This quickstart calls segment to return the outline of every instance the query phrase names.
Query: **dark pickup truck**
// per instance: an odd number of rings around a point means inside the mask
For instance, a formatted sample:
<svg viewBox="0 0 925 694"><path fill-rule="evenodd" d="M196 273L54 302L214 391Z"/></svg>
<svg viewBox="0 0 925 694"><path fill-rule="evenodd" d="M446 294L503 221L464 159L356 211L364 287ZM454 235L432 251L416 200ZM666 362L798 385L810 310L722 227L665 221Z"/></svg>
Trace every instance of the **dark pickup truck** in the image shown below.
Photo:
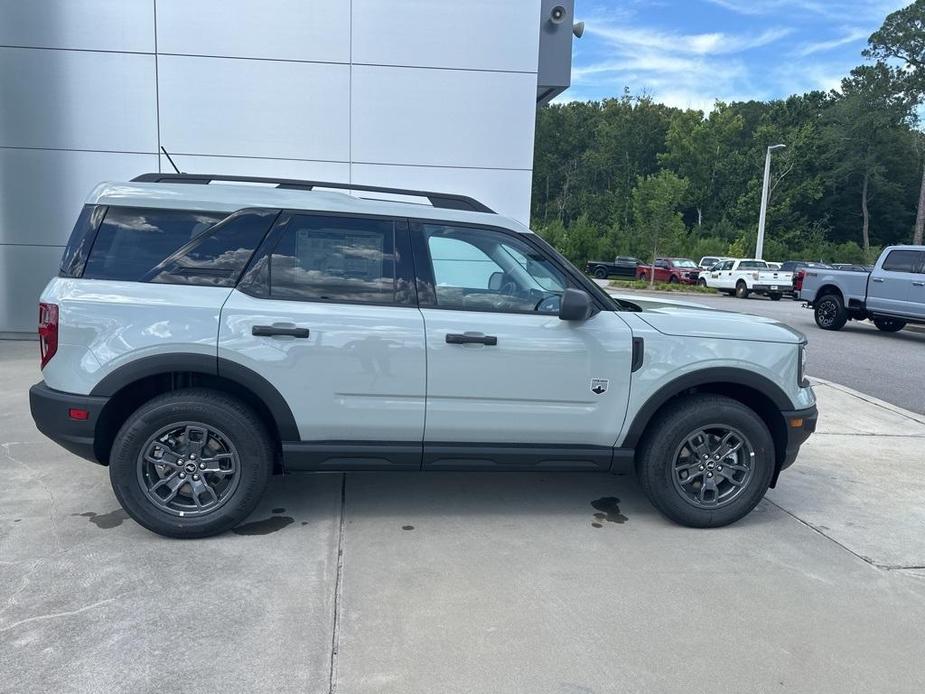
<svg viewBox="0 0 925 694"><path fill-rule="evenodd" d="M614 276L635 279L636 273L636 269L642 262L633 257L617 256L613 262L599 261L588 261L586 268L587 273L598 279L605 279Z"/></svg>

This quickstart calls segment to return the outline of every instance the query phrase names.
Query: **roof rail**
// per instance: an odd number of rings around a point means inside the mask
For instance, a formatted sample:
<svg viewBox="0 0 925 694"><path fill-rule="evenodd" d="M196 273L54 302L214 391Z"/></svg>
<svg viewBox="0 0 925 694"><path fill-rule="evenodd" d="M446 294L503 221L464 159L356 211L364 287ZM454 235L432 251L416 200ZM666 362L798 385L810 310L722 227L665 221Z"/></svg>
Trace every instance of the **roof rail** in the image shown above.
<svg viewBox="0 0 925 694"><path fill-rule="evenodd" d="M135 177L132 182L148 182L206 184L216 181L275 184L280 189L312 190L317 187L324 188L425 197L436 208L464 210L494 214L494 211L482 203L470 197L461 195L366 185L279 178L226 175L174 173L147 173Z"/></svg>

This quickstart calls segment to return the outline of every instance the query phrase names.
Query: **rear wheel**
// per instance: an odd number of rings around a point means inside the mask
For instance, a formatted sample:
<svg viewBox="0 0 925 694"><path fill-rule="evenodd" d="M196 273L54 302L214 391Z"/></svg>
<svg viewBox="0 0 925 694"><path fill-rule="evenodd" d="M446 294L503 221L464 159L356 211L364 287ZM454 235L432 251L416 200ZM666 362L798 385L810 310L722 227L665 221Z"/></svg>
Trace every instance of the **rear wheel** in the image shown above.
<svg viewBox="0 0 925 694"><path fill-rule="evenodd" d="M774 444L766 425L755 412L740 402L723 396L704 394L686 397L668 406L648 429L640 452L637 470L642 488L655 507L675 522L691 527L718 527L734 522L749 513L765 494L774 471Z"/></svg>
<svg viewBox="0 0 925 694"><path fill-rule="evenodd" d="M593 273L595 278L600 279L606 279L608 275L607 270L601 267L597 267Z"/></svg>
<svg viewBox="0 0 925 694"><path fill-rule="evenodd" d="M778 293L771 293L768 295L771 301L778 301L782 298L782 294Z"/></svg>
<svg viewBox="0 0 925 694"><path fill-rule="evenodd" d="M215 535L235 527L254 509L264 491L272 471L273 447L264 426L255 413L240 401L223 393L204 389L185 389L160 395L141 407L129 417L116 436L110 456L110 478L115 495L128 514L145 528L168 537L193 538Z"/></svg>
<svg viewBox="0 0 925 694"><path fill-rule="evenodd" d="M644 273L640 273L638 279L645 282L646 281L648 281L648 277L646 273L642 272Z"/></svg>
<svg viewBox="0 0 925 694"><path fill-rule="evenodd" d="M877 329L881 331L891 333L900 331L905 327L906 322L901 320L889 318L874 318L873 322Z"/></svg>
<svg viewBox="0 0 925 694"><path fill-rule="evenodd" d="M746 284L743 280L739 280L736 285L735 292L735 297L742 299L747 299L750 293Z"/></svg>
<svg viewBox="0 0 925 694"><path fill-rule="evenodd" d="M844 327L849 317L846 309L840 296L836 294L826 294L815 302L814 315L817 326L825 330L830 330L837 331Z"/></svg>

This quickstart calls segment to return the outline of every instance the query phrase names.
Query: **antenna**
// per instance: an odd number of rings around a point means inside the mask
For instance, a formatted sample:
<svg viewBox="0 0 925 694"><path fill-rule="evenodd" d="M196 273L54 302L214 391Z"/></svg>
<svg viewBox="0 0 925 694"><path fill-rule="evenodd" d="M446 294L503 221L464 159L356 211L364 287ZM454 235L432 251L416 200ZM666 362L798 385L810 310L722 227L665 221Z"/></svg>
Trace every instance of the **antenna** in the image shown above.
<svg viewBox="0 0 925 694"><path fill-rule="evenodd" d="M182 173L176 165L170 155L167 151L163 145L160 148L164 155L165 155L177 174L181 174Z"/></svg>

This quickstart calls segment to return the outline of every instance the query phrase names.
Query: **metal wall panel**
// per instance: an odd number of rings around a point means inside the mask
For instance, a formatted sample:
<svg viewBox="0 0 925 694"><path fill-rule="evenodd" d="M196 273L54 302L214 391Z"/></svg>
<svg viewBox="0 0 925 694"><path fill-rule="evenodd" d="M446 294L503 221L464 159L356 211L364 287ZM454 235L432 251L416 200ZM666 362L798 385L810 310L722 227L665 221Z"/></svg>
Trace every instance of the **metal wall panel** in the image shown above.
<svg viewBox="0 0 925 694"><path fill-rule="evenodd" d="M17 332L35 334L37 329L38 299L42 290L51 278L57 273L64 247L46 246L20 246L0 245L0 276L2 283L0 287L0 333Z"/></svg>
<svg viewBox="0 0 925 694"><path fill-rule="evenodd" d="M475 0L438 2L415 0L352 0L353 41L353 62L358 63L407 66L421 66L537 72L540 5L539 0Z"/></svg>
<svg viewBox="0 0 925 694"><path fill-rule="evenodd" d="M345 162L328 162L251 158L177 155L171 154L176 164L184 172L286 178L293 178L334 182L349 182L350 166ZM165 156L161 155L161 172L173 172L173 168Z"/></svg>
<svg viewBox="0 0 925 694"><path fill-rule="evenodd" d="M392 163L462 167L463 166L532 169L536 74L386 67L354 66L352 86L352 160L361 163Z"/></svg>
<svg viewBox="0 0 925 694"><path fill-rule="evenodd" d="M190 57L158 56L161 143L171 152L342 161L349 161L349 65Z"/></svg>
<svg viewBox="0 0 925 694"><path fill-rule="evenodd" d="M149 55L10 48L0 49L0 146L57 148L114 151L152 152L157 150L157 124L154 56Z"/></svg>
<svg viewBox="0 0 925 694"><path fill-rule="evenodd" d="M93 50L147 52L154 52L154 1L149 0L0 0L0 45Z"/></svg>
<svg viewBox="0 0 925 694"><path fill-rule="evenodd" d="M144 172L157 170L157 156L152 154L131 154L52 150L0 149L0 244L65 245L80 209L89 193L99 182L107 180L124 181Z"/></svg>
<svg viewBox="0 0 925 694"><path fill-rule="evenodd" d="M162 53L265 58L312 61L349 62L350 31L349 20L349 2L341 0L221 0L157 0L158 51Z"/></svg>
<svg viewBox="0 0 925 694"><path fill-rule="evenodd" d="M529 218L532 178L531 172L519 170L430 167L352 164L352 182L357 183L424 190L436 190L440 192L463 193L477 199L500 214L511 217L525 224L529 224ZM421 213L426 214L426 207Z"/></svg>

